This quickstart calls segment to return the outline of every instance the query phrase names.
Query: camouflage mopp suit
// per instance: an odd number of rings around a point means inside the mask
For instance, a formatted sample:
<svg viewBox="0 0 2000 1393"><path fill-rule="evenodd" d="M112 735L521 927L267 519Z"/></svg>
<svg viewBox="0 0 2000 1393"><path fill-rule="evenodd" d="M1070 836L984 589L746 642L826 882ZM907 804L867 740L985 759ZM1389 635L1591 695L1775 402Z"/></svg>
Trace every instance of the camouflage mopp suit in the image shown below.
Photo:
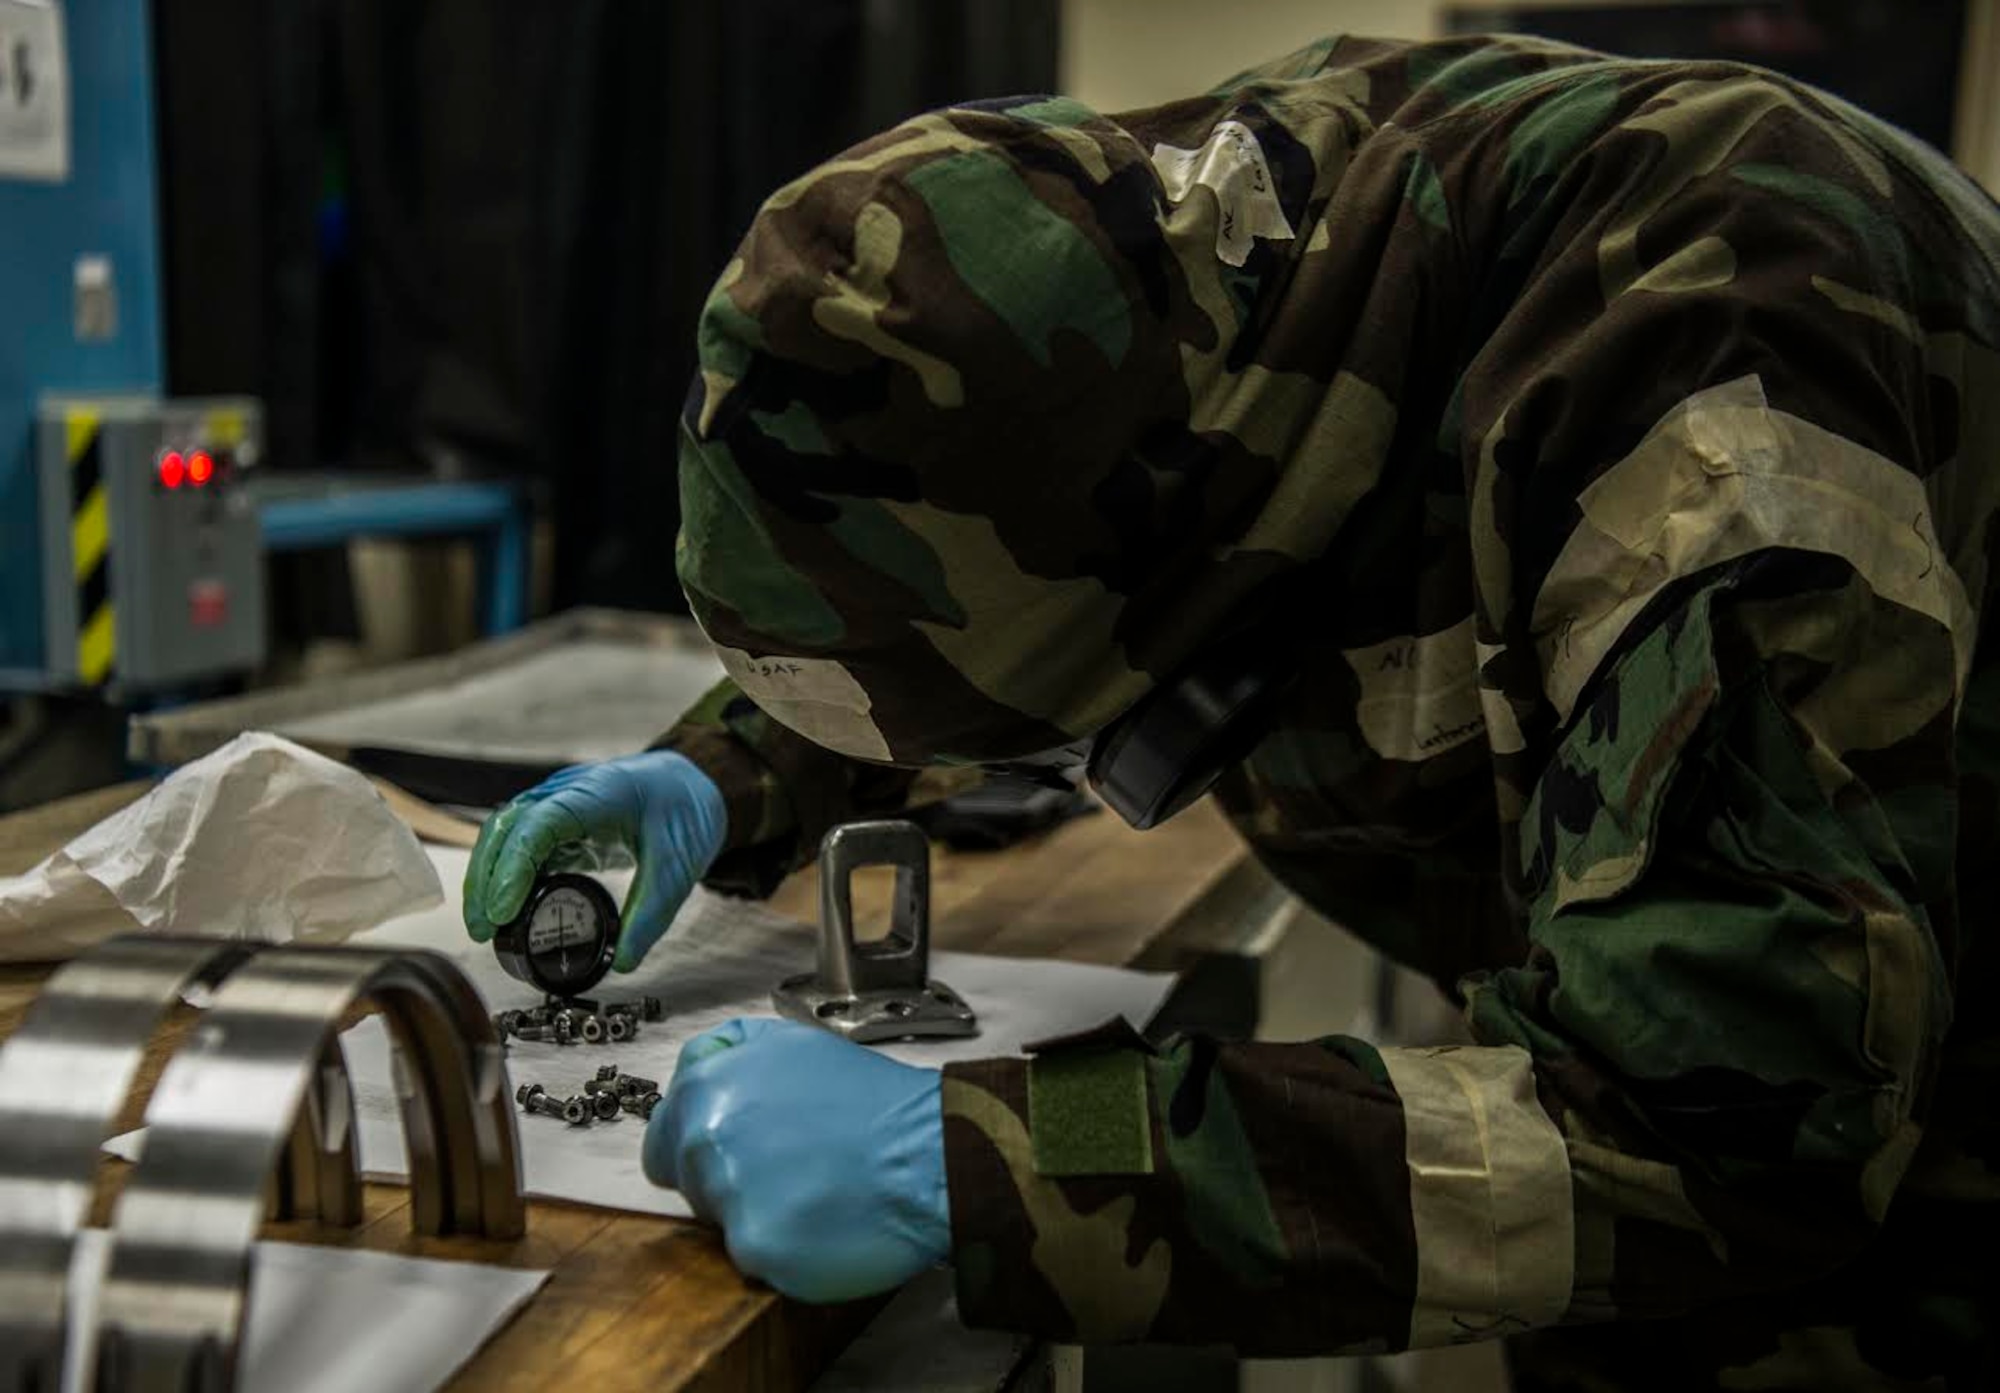
<svg viewBox="0 0 2000 1393"><path fill-rule="evenodd" d="M684 435L679 576L733 676L666 736L725 789L730 841L711 883L765 892L837 821L937 796L997 762L1089 735L1249 612L1301 649L1304 672L1282 719L1215 795L1260 858L1301 897L1461 999L1474 1047L1142 1040L1112 1027L1018 1058L948 1068L944 1094L957 1278L964 1318L1068 1340L1214 1342L1263 1356L1390 1350L1512 1335L1521 1388L2000 1389L1993 1332L2000 1231L2000 681L1991 554L2000 484L2000 213L1933 151L1818 91L1735 64L1626 61L1511 37L1431 43L1325 41L1182 102L1111 117L1047 96L945 109L890 129L772 195L706 304Z"/></svg>

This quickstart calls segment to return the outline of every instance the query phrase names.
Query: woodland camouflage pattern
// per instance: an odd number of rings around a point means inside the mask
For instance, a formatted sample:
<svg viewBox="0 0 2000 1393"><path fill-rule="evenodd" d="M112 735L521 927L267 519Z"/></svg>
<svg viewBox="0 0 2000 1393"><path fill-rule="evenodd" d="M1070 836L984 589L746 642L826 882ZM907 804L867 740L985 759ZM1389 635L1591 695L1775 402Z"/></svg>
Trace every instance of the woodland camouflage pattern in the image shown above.
<svg viewBox="0 0 2000 1393"><path fill-rule="evenodd" d="M1993 1343L2000 1229L2000 692L1991 543L2000 477L2000 215L1936 155L1818 92L1732 64L1624 62L1533 40L1327 41L1175 105L1108 118L1052 97L944 110L897 127L772 196L707 304L682 464L684 587L735 676L668 736L723 783L732 832L717 884L767 889L836 821L938 793L971 764L1053 746L1101 726L1245 607L1280 616L1308 654L1291 712L1217 794L1257 853L1303 898L1460 996L1476 1045L1449 1051L1179 1040L1154 1050L1126 1031L947 1072L947 1148L963 1315L1065 1339L1215 1341L1263 1355L1392 1349L1516 1333L1523 1388L2000 1388Z"/></svg>

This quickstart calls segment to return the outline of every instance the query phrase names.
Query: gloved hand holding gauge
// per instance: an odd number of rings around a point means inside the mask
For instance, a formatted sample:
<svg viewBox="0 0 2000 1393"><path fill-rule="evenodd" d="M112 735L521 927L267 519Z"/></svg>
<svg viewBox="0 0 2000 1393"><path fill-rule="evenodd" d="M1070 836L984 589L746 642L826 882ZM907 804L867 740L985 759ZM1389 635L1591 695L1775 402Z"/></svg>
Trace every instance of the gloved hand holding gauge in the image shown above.
<svg viewBox="0 0 2000 1393"><path fill-rule="evenodd" d="M609 902L595 882L579 875L542 875L573 863L578 852L622 849L633 855L638 867L621 914L610 966L621 973L633 970L664 932L722 847L727 825L723 796L709 776L683 755L658 750L564 770L507 803L484 825L473 851L464 884L464 918L474 941L490 942L503 927L522 922L523 942L501 949L526 956L527 978L557 995L572 995L603 974L594 954Z"/></svg>

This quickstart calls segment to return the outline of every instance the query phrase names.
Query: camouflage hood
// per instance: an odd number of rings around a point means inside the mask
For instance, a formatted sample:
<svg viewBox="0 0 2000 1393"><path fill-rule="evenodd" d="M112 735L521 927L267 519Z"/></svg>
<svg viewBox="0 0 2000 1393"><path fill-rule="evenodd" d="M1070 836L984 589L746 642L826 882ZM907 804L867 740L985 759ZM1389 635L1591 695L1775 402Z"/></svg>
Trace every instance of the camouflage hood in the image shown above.
<svg viewBox="0 0 2000 1393"><path fill-rule="evenodd" d="M914 119L822 166L769 198L705 306L699 329L700 373L686 410L680 475L684 523L676 561L694 612L744 691L779 720L841 754L906 764L1016 757L1092 733L1127 708L1280 574L1320 555L1380 466L1395 416L1383 392L1344 373L1272 369L1261 346L1312 341L1333 364L1353 330L1328 297L1284 294L1307 247L1327 245L1320 217L1353 147L1351 115L1322 91L1295 109L1212 100L1109 120L1068 99L1042 98L944 110Z"/></svg>

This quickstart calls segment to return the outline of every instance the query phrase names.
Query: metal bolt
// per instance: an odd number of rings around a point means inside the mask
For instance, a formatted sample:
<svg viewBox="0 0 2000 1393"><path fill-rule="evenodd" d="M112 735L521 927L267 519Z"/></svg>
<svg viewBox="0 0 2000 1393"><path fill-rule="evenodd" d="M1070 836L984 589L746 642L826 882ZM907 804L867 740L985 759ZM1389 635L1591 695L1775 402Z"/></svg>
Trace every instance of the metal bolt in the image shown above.
<svg viewBox="0 0 2000 1393"><path fill-rule="evenodd" d="M627 1094L620 1098L619 1105L622 1110L648 1120L661 1100L661 1095L656 1091Z"/></svg>
<svg viewBox="0 0 2000 1393"><path fill-rule="evenodd" d="M631 1039L636 1031L635 1023L629 1015L620 1014L609 1016L605 1034L612 1043L622 1043Z"/></svg>
<svg viewBox="0 0 2000 1393"><path fill-rule="evenodd" d="M557 1034L549 1027L536 1025L523 1025L513 1032L515 1039L531 1042L549 1042L557 1040Z"/></svg>
<svg viewBox="0 0 2000 1393"><path fill-rule="evenodd" d="M617 1090L621 1095L632 1094L644 1094L658 1091L659 1086L657 1081L635 1076L620 1074L615 1081Z"/></svg>
<svg viewBox="0 0 2000 1393"><path fill-rule="evenodd" d="M596 1081L610 1083L619 1077L619 1069L615 1063L600 1066L594 1076Z"/></svg>
<svg viewBox="0 0 2000 1393"><path fill-rule="evenodd" d="M583 1015L576 1028L583 1042L589 1044L601 1043L606 1037L606 1024L602 1017L595 1015Z"/></svg>
<svg viewBox="0 0 2000 1393"><path fill-rule="evenodd" d="M620 1114L621 1102L614 1093L598 1093L590 1102L597 1119L601 1121L615 1120Z"/></svg>
<svg viewBox="0 0 2000 1393"><path fill-rule="evenodd" d="M525 1112L558 1117L573 1125L587 1125L591 1113L578 1099L557 1100L549 1096L541 1084L524 1084L517 1091L517 1101Z"/></svg>
<svg viewBox="0 0 2000 1393"><path fill-rule="evenodd" d="M650 1023L659 1021L663 1019L663 1005L660 998L653 996L643 996L641 1002L641 1013L644 1020Z"/></svg>
<svg viewBox="0 0 2000 1393"><path fill-rule="evenodd" d="M557 1044L568 1045L573 1043L575 1034L573 1022L569 1012L558 1012L554 1018L553 1025L553 1036Z"/></svg>
<svg viewBox="0 0 2000 1393"><path fill-rule="evenodd" d="M607 1095L615 1098L620 1095L615 1082L598 1079L592 1079L585 1082L583 1086L586 1096L593 1097Z"/></svg>
<svg viewBox="0 0 2000 1393"><path fill-rule="evenodd" d="M503 1039L519 1030L524 1023L524 1013L518 1010L504 1010L494 1015L492 1019L496 1030Z"/></svg>

